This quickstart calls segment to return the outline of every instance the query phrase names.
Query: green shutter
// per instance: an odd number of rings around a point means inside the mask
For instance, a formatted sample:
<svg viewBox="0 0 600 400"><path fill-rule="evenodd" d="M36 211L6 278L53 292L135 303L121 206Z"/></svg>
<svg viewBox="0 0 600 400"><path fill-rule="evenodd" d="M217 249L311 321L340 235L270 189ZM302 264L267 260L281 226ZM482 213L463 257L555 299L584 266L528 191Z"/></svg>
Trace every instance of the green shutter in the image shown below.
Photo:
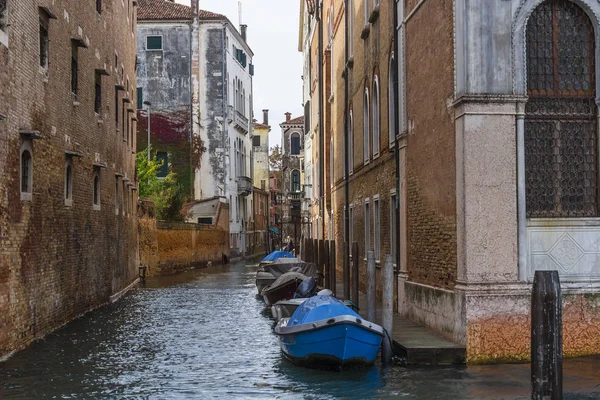
<svg viewBox="0 0 600 400"><path fill-rule="evenodd" d="M143 89L140 87L138 87L137 90L137 109L142 109L143 107Z"/></svg>
<svg viewBox="0 0 600 400"><path fill-rule="evenodd" d="M163 49L162 44L162 36L148 36L147 39L147 50L161 50Z"/></svg>

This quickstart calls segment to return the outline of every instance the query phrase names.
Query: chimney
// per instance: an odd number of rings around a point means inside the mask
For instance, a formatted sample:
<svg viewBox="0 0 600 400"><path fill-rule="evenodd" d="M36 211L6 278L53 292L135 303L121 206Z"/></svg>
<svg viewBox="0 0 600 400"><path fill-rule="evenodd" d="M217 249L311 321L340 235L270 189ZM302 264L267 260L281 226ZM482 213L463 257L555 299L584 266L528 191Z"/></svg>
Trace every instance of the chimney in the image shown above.
<svg viewBox="0 0 600 400"><path fill-rule="evenodd" d="M242 38L245 41L243 42L247 42L247 25L245 24L241 24L240 26L240 30Z"/></svg>
<svg viewBox="0 0 600 400"><path fill-rule="evenodd" d="M263 124L265 125L269 125L269 119L268 117L269 111L268 109L264 109L262 110L263 114Z"/></svg>
<svg viewBox="0 0 600 400"><path fill-rule="evenodd" d="M285 114L286 118L286 122L289 122L291 119L291 114L290 112L286 112Z"/></svg>
<svg viewBox="0 0 600 400"><path fill-rule="evenodd" d="M199 14L199 0L191 0L192 11L194 16L198 16Z"/></svg>

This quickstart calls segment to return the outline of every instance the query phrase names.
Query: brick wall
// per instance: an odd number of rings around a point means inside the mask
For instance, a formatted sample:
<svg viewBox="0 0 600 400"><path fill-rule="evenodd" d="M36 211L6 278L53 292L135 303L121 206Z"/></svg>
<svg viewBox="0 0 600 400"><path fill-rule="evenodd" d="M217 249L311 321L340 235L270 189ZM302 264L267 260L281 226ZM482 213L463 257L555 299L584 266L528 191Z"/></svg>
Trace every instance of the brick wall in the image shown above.
<svg viewBox="0 0 600 400"><path fill-rule="evenodd" d="M8 48L0 44L0 113L8 117L0 123L0 358L23 347L82 314L109 301L110 296L127 287L137 278L137 220L133 205L137 199L135 191L135 123L126 109L131 103L135 108L135 9L130 0L105 2L102 14L96 14L94 3L71 0L45 3L57 19L49 19L49 53L48 68L41 68L39 56L39 2L34 0L8 0ZM39 131L39 138L31 140L32 154L32 200L20 200L20 149L27 136L21 134L22 130ZM79 38L86 46L77 49L79 65L77 98L71 94L71 54L72 38ZM94 112L95 72L104 68L110 75L101 77L102 101L99 115ZM72 158L72 206L64 202L65 161ZM123 85L134 103L122 102L126 91L118 91L119 121L115 122L115 83ZM100 177L100 208L93 208L93 178L96 170ZM113 65L116 52L119 58L117 73Z"/></svg>
<svg viewBox="0 0 600 400"><path fill-rule="evenodd" d="M140 263L148 266L147 276L166 275L189 269L206 267L210 261L213 265L222 264L224 255L228 259L229 253L229 232L215 225L210 226L197 224L174 222L157 221L145 213L140 219ZM229 214L222 211L221 214Z"/></svg>
<svg viewBox="0 0 600 400"><path fill-rule="evenodd" d="M409 129L407 143L407 183L408 267L409 280L444 288L453 288L456 277L456 170L454 121L451 105L453 98L453 56L453 13L452 2L425 2L407 24L406 36L407 106ZM409 5L407 15L413 9Z"/></svg>

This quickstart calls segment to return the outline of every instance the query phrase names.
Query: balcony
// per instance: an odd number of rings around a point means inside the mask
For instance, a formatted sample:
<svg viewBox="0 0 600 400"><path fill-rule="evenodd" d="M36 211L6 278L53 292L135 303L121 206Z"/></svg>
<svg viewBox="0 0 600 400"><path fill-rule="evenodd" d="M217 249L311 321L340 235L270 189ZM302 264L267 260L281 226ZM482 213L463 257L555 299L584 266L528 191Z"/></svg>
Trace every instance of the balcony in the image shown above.
<svg viewBox="0 0 600 400"><path fill-rule="evenodd" d="M252 193L252 188L253 184L251 178L244 176L238 176L236 180L237 182L238 195L243 196L247 196Z"/></svg>
<svg viewBox="0 0 600 400"><path fill-rule="evenodd" d="M234 128L241 133L245 135L249 132L249 122L248 118L238 111L234 111Z"/></svg>

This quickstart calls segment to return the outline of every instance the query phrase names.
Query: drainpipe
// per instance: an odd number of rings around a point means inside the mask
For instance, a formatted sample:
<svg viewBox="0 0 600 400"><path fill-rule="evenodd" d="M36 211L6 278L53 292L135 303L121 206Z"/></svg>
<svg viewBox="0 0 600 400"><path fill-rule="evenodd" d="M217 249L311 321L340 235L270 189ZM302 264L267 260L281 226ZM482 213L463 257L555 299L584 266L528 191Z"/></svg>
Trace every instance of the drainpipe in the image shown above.
<svg viewBox="0 0 600 400"><path fill-rule="evenodd" d="M194 40L194 34L198 34L196 28L198 25L198 16L199 0L192 0L193 16L192 24L190 26L190 49L189 58L190 98L190 133L189 137L190 145L190 159L192 161L194 149L193 145L194 125L194 99L196 94L194 91L193 66L192 66L194 57L193 56L194 48L193 44ZM194 184L196 169L198 166L192 165L190 176L190 194L193 200L195 198L195 191ZM201 124L199 120L197 124Z"/></svg>
<svg viewBox="0 0 600 400"><path fill-rule="evenodd" d="M345 22L344 20L345 28L345 46L344 87L344 174L345 186L344 190L345 194L344 223L346 228L344 234L344 254L346 255L350 254L349 231L350 231L349 222L349 169L348 160L349 142L348 121L349 117L348 113L349 109L349 70L348 66L349 54L349 21L348 0L345 0Z"/></svg>
<svg viewBox="0 0 600 400"><path fill-rule="evenodd" d="M400 146L399 135L400 125L399 94L398 79L401 72L399 69L401 55L399 51L399 45L400 23L398 16L398 7L403 7L398 4L400 0L396 0L394 3L394 28L396 33L394 39L394 63L393 68L395 68L396 74L394 74L394 97L396 101L394 109L395 143L395 162L396 184L395 224L396 236L396 275L400 270L400 207L399 209L401 192L400 183Z"/></svg>
<svg viewBox="0 0 600 400"><path fill-rule="evenodd" d="M321 238L325 239L325 185L324 174L325 176L324 165L324 120L323 111L324 107L323 78L323 32L322 9L321 0L317 0L317 10L315 14L318 22L318 50L319 54L318 59L318 71L319 79L318 83L319 99L319 164L320 200L321 226L322 224Z"/></svg>

